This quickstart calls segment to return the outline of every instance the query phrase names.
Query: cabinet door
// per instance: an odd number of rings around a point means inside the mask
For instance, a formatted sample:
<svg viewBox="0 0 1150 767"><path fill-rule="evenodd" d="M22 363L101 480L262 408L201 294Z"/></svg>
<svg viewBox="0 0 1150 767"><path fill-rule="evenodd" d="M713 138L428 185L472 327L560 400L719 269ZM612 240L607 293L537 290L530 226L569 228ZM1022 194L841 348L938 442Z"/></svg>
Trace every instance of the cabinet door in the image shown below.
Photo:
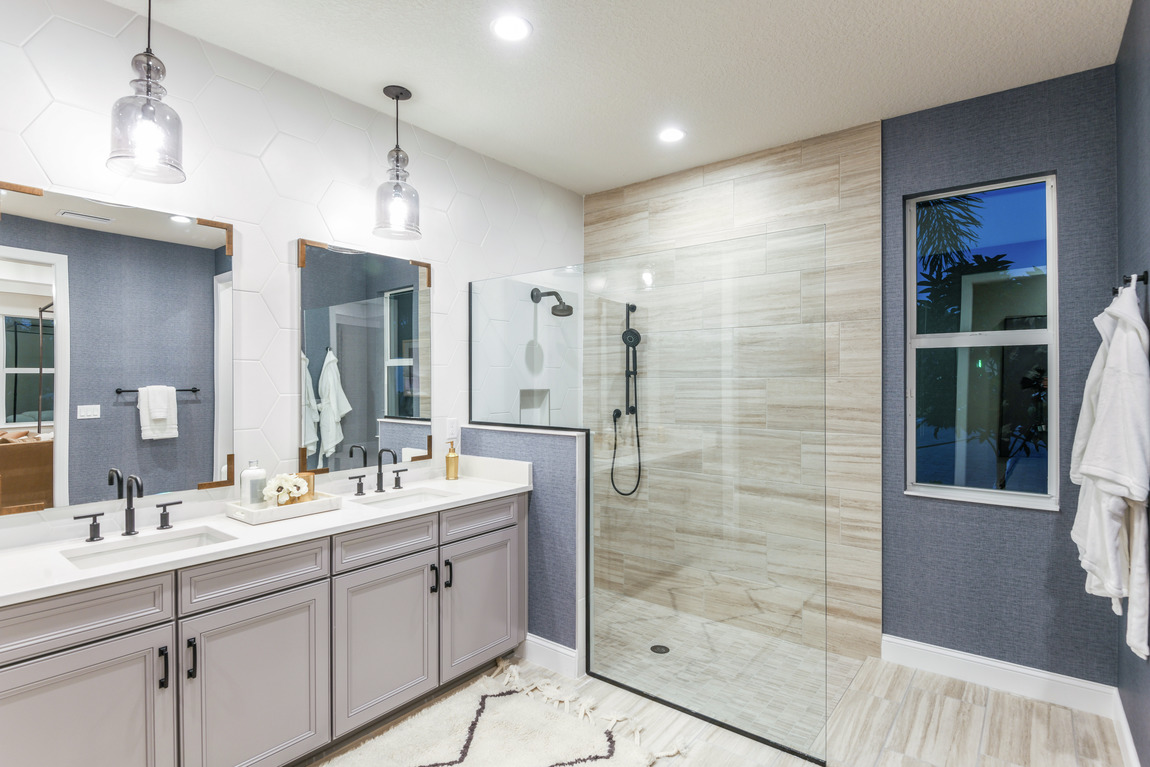
<svg viewBox="0 0 1150 767"><path fill-rule="evenodd" d="M253 765L268 767L285 764L330 741L329 584L325 581L182 620L179 624L181 699L181 743L184 767L231 767Z"/></svg>
<svg viewBox="0 0 1150 767"><path fill-rule="evenodd" d="M441 655L440 672L441 682L445 682L515 648L519 642L520 610L520 577L522 566L520 561L518 527L514 526L441 547L443 585L441 596Z"/></svg>
<svg viewBox="0 0 1150 767"><path fill-rule="evenodd" d="M333 704L334 736L339 737L434 689L439 683L438 672L438 593L441 588L440 574L436 572L438 550L427 551L333 578Z"/></svg>
<svg viewBox="0 0 1150 767"><path fill-rule="evenodd" d="M170 624L0 669L0 763L8 767L176 767L176 703L174 627Z"/></svg>

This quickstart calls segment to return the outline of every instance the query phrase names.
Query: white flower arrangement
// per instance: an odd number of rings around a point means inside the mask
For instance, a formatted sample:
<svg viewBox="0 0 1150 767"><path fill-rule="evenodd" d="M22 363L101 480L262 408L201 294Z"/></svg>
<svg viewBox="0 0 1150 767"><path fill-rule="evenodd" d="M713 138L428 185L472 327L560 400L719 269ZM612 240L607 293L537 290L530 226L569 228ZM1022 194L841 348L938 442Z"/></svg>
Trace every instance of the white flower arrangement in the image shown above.
<svg viewBox="0 0 1150 767"><path fill-rule="evenodd" d="M264 501L275 502L278 506L287 503L292 499L298 498L309 492L309 486L307 480L295 474L281 474L273 477L268 481L263 491Z"/></svg>

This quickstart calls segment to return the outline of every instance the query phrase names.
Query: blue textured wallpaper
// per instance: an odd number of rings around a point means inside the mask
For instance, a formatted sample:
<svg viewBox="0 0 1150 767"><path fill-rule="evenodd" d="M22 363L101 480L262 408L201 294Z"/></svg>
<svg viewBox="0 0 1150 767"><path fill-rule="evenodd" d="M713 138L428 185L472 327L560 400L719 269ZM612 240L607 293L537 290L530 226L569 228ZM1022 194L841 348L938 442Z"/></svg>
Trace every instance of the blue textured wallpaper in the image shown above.
<svg viewBox="0 0 1150 767"><path fill-rule="evenodd" d="M884 633L1107 684L1117 682L1115 646L1118 625L1105 600L1087 595L1071 536L1078 490L1067 478L1070 450L1086 375L1099 341L1091 319L1108 304L1115 278L1116 216L1115 68L1107 67L896 118L883 123L883 503L883 615ZM1057 173L1059 280L1061 511L1054 513L905 496L904 348L905 344L903 196L1052 171Z"/></svg>
<svg viewBox="0 0 1150 767"><path fill-rule="evenodd" d="M0 220L0 244L68 255L71 325L69 500L73 505L116 497L105 481L110 466L143 478L146 494L191 488L212 478L214 411L214 311L213 282L217 260L214 250L170 244L5 215ZM152 441L141 439L136 393L117 395L114 390L154 384L201 388L199 394L177 393L179 438ZM75 418L76 405L101 405L101 418L80 421Z"/></svg>
<svg viewBox="0 0 1150 767"><path fill-rule="evenodd" d="M533 491L530 495L528 522L528 632L571 648L576 646L576 584L577 528L582 522L583 510L576 506L576 470L583 456L578 454L575 437L533 432L514 432L467 428L462 430L461 451L471 455L527 461L532 462Z"/></svg>
<svg viewBox="0 0 1150 767"><path fill-rule="evenodd" d="M1117 97L1118 219L1118 267L1113 277L1150 269L1150 122L1150 5L1144 0L1134 0L1116 64ZM1116 640L1118 659L1118 686L1141 762L1150 765L1150 664L1134 655L1124 644L1125 624ZM1142 291L1144 313L1150 302Z"/></svg>

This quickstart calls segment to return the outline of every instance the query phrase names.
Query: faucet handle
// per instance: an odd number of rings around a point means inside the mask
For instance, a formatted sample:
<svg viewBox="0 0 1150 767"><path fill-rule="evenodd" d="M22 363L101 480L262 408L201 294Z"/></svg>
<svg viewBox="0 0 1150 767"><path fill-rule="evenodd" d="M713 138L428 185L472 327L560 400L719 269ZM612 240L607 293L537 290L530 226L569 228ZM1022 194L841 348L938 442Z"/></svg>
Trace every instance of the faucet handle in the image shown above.
<svg viewBox="0 0 1150 767"><path fill-rule="evenodd" d="M100 523L97 519L105 514L102 513L95 513L91 514L73 516L73 520L90 519L89 528L89 536L85 542L94 542L104 540L100 533Z"/></svg>
<svg viewBox="0 0 1150 767"><path fill-rule="evenodd" d="M394 469L392 470L395 476L394 485L393 489L402 489L401 480L400 474L407 471L409 469L404 468L402 469Z"/></svg>
<svg viewBox="0 0 1150 767"><path fill-rule="evenodd" d="M350 476L349 479L353 480L357 480L357 490L355 494L357 496L361 496L365 495L363 481L366 475Z"/></svg>
<svg viewBox="0 0 1150 767"><path fill-rule="evenodd" d="M160 517L160 524L157 529L163 530L172 528L170 521L170 513L168 507L182 504L182 501L172 501L170 502L156 505L161 510Z"/></svg>

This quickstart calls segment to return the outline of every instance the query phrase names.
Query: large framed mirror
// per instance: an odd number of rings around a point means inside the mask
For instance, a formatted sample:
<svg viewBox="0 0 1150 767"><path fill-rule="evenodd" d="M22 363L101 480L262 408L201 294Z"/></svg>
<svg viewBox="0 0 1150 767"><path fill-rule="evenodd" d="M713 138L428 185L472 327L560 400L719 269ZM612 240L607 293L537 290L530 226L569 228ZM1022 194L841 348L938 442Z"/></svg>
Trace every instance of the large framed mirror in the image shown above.
<svg viewBox="0 0 1150 767"><path fill-rule="evenodd" d="M3 406L0 440L0 515L116 498L118 488L109 485L110 469L142 477L147 494L231 485L234 478L232 407L232 242L230 225L130 207L0 182L0 357L4 364L0 395ZM162 416L164 429L155 428L167 407L140 408L145 386L174 388L174 417Z"/></svg>
<svg viewBox="0 0 1150 767"><path fill-rule="evenodd" d="M402 462L431 459L431 267L426 263L340 248L301 238L298 244L301 320L301 427L300 470L336 471L375 462L380 449L392 449ZM353 445L362 445L363 453L350 454Z"/></svg>

